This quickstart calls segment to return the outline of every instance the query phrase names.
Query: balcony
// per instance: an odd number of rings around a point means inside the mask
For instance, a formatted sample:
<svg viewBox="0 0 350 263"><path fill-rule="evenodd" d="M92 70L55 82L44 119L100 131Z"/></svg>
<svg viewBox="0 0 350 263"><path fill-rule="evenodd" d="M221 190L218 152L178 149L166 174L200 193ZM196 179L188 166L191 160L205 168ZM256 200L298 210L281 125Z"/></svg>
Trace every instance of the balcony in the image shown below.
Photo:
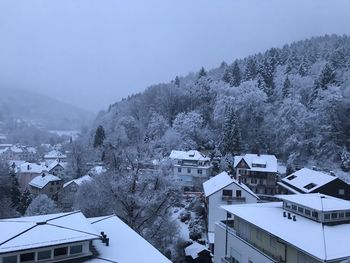
<svg viewBox="0 0 350 263"><path fill-rule="evenodd" d="M231 203L242 203L246 201L245 197L239 197L227 196L223 195L222 197L222 201L225 201Z"/></svg>

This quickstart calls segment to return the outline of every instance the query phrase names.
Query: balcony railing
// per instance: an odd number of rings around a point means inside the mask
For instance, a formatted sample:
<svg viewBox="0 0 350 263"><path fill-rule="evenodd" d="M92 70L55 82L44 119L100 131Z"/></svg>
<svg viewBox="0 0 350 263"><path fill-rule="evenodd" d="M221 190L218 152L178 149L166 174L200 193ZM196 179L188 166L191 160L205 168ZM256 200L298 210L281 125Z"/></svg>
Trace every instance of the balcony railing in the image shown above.
<svg viewBox="0 0 350 263"><path fill-rule="evenodd" d="M221 257L221 263L232 263L231 258L227 257Z"/></svg>
<svg viewBox="0 0 350 263"><path fill-rule="evenodd" d="M233 202L244 202L246 201L245 197L241 197L225 196L223 194L222 199L222 201Z"/></svg>

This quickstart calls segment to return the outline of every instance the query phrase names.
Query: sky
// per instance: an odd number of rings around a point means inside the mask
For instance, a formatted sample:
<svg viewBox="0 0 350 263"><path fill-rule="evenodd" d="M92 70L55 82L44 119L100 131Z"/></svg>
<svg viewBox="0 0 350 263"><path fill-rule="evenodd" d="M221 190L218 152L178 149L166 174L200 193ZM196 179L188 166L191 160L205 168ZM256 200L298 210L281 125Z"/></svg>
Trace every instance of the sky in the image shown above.
<svg viewBox="0 0 350 263"><path fill-rule="evenodd" d="M350 34L350 1L346 0L146 0L0 0L0 87L27 89L53 97L93 112L106 109L108 105L154 84L171 81L176 76L198 71L202 65L207 69L218 67L223 60L230 63L235 59L266 50L272 47L281 47L285 44L311 37L327 34Z"/></svg>

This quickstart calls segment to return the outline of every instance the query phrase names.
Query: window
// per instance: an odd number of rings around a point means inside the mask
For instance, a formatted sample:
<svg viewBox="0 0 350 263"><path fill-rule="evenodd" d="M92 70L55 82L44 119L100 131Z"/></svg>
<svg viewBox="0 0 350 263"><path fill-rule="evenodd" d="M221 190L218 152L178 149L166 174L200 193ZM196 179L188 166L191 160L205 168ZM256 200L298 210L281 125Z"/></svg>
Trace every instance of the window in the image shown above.
<svg viewBox="0 0 350 263"><path fill-rule="evenodd" d="M275 249L277 248L277 242L275 238L271 236L270 237L270 246Z"/></svg>
<svg viewBox="0 0 350 263"><path fill-rule="evenodd" d="M180 167L179 169L178 167L178 171L180 174L182 169Z"/></svg>
<svg viewBox="0 0 350 263"><path fill-rule="evenodd" d="M53 192L53 188L51 186L49 190L51 192Z"/></svg>
<svg viewBox="0 0 350 263"><path fill-rule="evenodd" d="M326 220L330 220L330 214L324 214L324 219Z"/></svg>
<svg viewBox="0 0 350 263"><path fill-rule="evenodd" d="M285 179L292 180L296 178L296 176L294 175L291 175Z"/></svg>
<svg viewBox="0 0 350 263"><path fill-rule="evenodd" d="M312 213L312 217L318 218L318 212L314 211Z"/></svg>
<svg viewBox="0 0 350 263"><path fill-rule="evenodd" d="M56 185L59 185L59 181L56 181Z"/></svg>
<svg viewBox="0 0 350 263"><path fill-rule="evenodd" d="M338 192L339 195L345 195L345 190L343 189L339 189Z"/></svg>
<svg viewBox="0 0 350 263"><path fill-rule="evenodd" d="M45 251L39 251L37 254L38 260L42 260L51 259L51 250L47 250Z"/></svg>
<svg viewBox="0 0 350 263"><path fill-rule="evenodd" d="M20 255L20 262L27 262L34 261L35 257L35 253L33 252L29 253L25 253Z"/></svg>
<svg viewBox="0 0 350 263"><path fill-rule="evenodd" d="M187 168L187 173L191 173L191 169L189 168Z"/></svg>
<svg viewBox="0 0 350 263"><path fill-rule="evenodd" d="M304 208L300 207L298 207L298 212L303 213L304 213Z"/></svg>
<svg viewBox="0 0 350 263"><path fill-rule="evenodd" d="M305 209L305 214L309 216L311 215L311 211L309 209Z"/></svg>
<svg viewBox="0 0 350 263"><path fill-rule="evenodd" d="M198 174L202 174L202 169L198 169L197 172Z"/></svg>
<svg viewBox="0 0 350 263"><path fill-rule="evenodd" d="M17 263L17 256L15 255L13 256L9 256L3 257L3 263Z"/></svg>
<svg viewBox="0 0 350 263"><path fill-rule="evenodd" d="M232 218L232 217L231 213L227 212L227 218Z"/></svg>
<svg viewBox="0 0 350 263"><path fill-rule="evenodd" d="M70 249L70 253L71 255L74 254L82 253L82 250L83 246L81 245L74 245L76 246L71 246Z"/></svg>
<svg viewBox="0 0 350 263"><path fill-rule="evenodd" d="M317 185L313 183L310 183L304 186L304 188L308 190L309 190L317 186Z"/></svg>
<svg viewBox="0 0 350 263"><path fill-rule="evenodd" d="M345 217L350 217L350 212L346 212L345 215Z"/></svg>
<svg viewBox="0 0 350 263"><path fill-rule="evenodd" d="M295 211L297 210L297 206L296 205L292 205L292 210L296 210Z"/></svg>
<svg viewBox="0 0 350 263"><path fill-rule="evenodd" d="M241 190L236 190L236 197L240 198L242 195L242 194Z"/></svg>
<svg viewBox="0 0 350 263"><path fill-rule="evenodd" d="M339 218L344 218L344 212L340 212L339 214Z"/></svg>
<svg viewBox="0 0 350 263"><path fill-rule="evenodd" d="M62 248L58 248L54 249L54 257L57 257L67 255L67 247L60 247Z"/></svg>
<svg viewBox="0 0 350 263"><path fill-rule="evenodd" d="M259 179L259 184L264 184L264 180L263 179Z"/></svg>
<svg viewBox="0 0 350 263"><path fill-rule="evenodd" d="M285 207L290 209L291 208L291 204L288 202L286 202L285 205Z"/></svg>
<svg viewBox="0 0 350 263"><path fill-rule="evenodd" d="M56 182L51 182L51 185L54 185L55 183Z"/></svg>
<svg viewBox="0 0 350 263"><path fill-rule="evenodd" d="M257 179L255 178L251 178L251 183L253 184L257 184Z"/></svg>
<svg viewBox="0 0 350 263"><path fill-rule="evenodd" d="M232 197L232 190L223 190L223 194L222 192L223 196L228 196Z"/></svg>
<svg viewBox="0 0 350 263"><path fill-rule="evenodd" d="M338 217L338 213L332 213L331 216L332 219L337 219Z"/></svg>

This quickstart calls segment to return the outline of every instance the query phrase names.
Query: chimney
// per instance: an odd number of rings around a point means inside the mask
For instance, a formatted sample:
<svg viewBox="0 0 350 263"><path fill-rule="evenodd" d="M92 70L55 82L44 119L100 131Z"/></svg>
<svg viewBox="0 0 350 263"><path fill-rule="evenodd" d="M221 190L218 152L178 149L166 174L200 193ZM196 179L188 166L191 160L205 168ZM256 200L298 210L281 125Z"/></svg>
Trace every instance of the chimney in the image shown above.
<svg viewBox="0 0 350 263"><path fill-rule="evenodd" d="M330 171L330 173L329 171L330 175L336 177L336 175L334 171Z"/></svg>
<svg viewBox="0 0 350 263"><path fill-rule="evenodd" d="M283 217L287 217L285 210L283 213Z"/></svg>
<svg viewBox="0 0 350 263"><path fill-rule="evenodd" d="M44 172L42 175L42 177L43 179L46 175Z"/></svg>
<svg viewBox="0 0 350 263"><path fill-rule="evenodd" d="M297 216L293 215L293 221L296 221L296 217Z"/></svg>
<svg viewBox="0 0 350 263"><path fill-rule="evenodd" d="M312 166L312 170L317 171L317 167L316 166Z"/></svg>
<svg viewBox="0 0 350 263"><path fill-rule="evenodd" d="M27 168L27 170L30 170L30 165L28 163Z"/></svg>
<svg viewBox="0 0 350 263"><path fill-rule="evenodd" d="M292 219L291 214L292 213L288 213L288 219Z"/></svg>

